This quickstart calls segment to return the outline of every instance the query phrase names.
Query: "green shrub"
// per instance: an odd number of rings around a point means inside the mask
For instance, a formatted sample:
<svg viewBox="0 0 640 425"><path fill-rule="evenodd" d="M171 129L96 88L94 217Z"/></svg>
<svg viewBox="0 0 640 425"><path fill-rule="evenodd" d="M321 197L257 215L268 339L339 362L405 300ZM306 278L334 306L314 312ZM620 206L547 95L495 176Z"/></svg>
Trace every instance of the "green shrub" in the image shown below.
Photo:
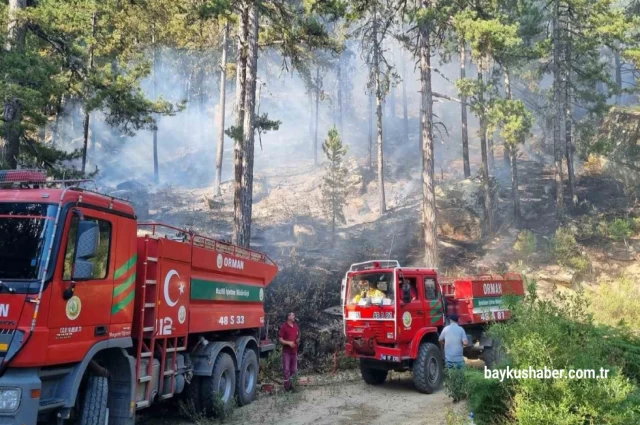
<svg viewBox="0 0 640 425"><path fill-rule="evenodd" d="M498 380L485 378L483 371L471 368L447 370L444 383L446 394L452 399L454 403L463 400L467 400L470 411L474 412L474 422L479 425L488 424L508 423L511 415L511 407L510 403L513 393L513 384L508 381L501 382Z"/></svg>
<svg viewBox="0 0 640 425"><path fill-rule="evenodd" d="M571 229L564 227L560 227L556 232L551 241L551 252L554 258L559 265L570 267L582 271L586 269L589 264L587 260L581 256L579 246L576 241L574 234Z"/></svg>
<svg viewBox="0 0 640 425"><path fill-rule="evenodd" d="M607 233L607 225L606 221L602 220L595 216L585 215L577 218L573 221L572 226L574 233L575 239L581 241L589 240L593 238L598 238L605 237Z"/></svg>
<svg viewBox="0 0 640 425"><path fill-rule="evenodd" d="M466 375L469 398L468 402L469 408L474 414L474 422L479 425L502 424L513 423L512 408L511 401L514 395L514 383L508 380L501 382L495 379L486 379L482 370L470 370Z"/></svg>
<svg viewBox="0 0 640 425"><path fill-rule="evenodd" d="M524 230L518 234L514 249L518 252L523 256L526 257L535 253L537 246L537 241L536 237L532 232L528 230Z"/></svg>
<svg viewBox="0 0 640 425"><path fill-rule="evenodd" d="M579 249L573 233L569 228L562 227L557 229L551 241L551 250L554 257L559 263L566 263L567 260L579 254Z"/></svg>
<svg viewBox="0 0 640 425"><path fill-rule="evenodd" d="M636 404L638 399L637 372L640 368L640 341L623 330L600 327L595 324L589 312L587 299L581 292L571 297L554 291L551 298L544 300L537 298L535 286L531 286L523 302L511 307L514 320L495 325L488 331L491 336L500 338L507 350L512 369L574 369L609 370L608 379L515 379L511 382L487 381L480 384L487 395L483 396L482 402L488 404L486 398L499 391L504 391L501 400L508 400L508 408L502 408L498 412L509 412L504 417L511 417L514 423L523 425L546 424L622 424L640 423L640 405ZM475 412L473 393L479 390L470 383L470 407ZM492 383L498 386L491 391L486 388Z"/></svg>
<svg viewBox="0 0 640 425"><path fill-rule="evenodd" d="M445 377L444 382L445 392L453 401L455 403L468 398L469 395L468 384L465 374L465 368L461 369L445 369Z"/></svg>
<svg viewBox="0 0 640 425"><path fill-rule="evenodd" d="M617 219L610 223L609 224L607 230L610 237L616 241L624 241L632 236L634 224L632 220L628 219Z"/></svg>
<svg viewBox="0 0 640 425"><path fill-rule="evenodd" d="M628 277L624 277L615 281L600 283L596 289L589 295L590 309L594 316L594 320L599 323L612 326L628 326L632 329L640 329L640 284Z"/></svg>
<svg viewBox="0 0 640 425"><path fill-rule="evenodd" d="M584 271L588 269L589 267L589 263L588 259L582 256L575 256L568 259L566 265L570 267L579 271Z"/></svg>
<svg viewBox="0 0 640 425"><path fill-rule="evenodd" d="M637 217L632 219L633 229L634 232L640 232L640 217Z"/></svg>

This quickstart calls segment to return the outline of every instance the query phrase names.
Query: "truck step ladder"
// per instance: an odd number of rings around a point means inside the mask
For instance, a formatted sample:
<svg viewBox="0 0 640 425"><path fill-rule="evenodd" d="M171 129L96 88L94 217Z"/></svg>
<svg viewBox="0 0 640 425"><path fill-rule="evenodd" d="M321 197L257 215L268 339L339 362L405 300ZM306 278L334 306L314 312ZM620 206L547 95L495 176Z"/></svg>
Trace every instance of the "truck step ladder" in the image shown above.
<svg viewBox="0 0 640 425"><path fill-rule="evenodd" d="M158 258L149 254L153 252L155 256L158 248L158 239L147 236L144 240L144 260L142 264L142 281L145 282L142 288L140 304L136 305L141 309L140 316L140 322L138 323L137 346L137 353L138 363L140 363L140 359L148 359L148 363L144 372L137 370L137 382L145 384L144 399L136 403L137 410L150 405L153 387L153 378L154 354L153 349L155 344L156 322L156 283L158 268Z"/></svg>
<svg viewBox="0 0 640 425"><path fill-rule="evenodd" d="M161 241L148 235L143 240L143 260L141 274L143 284L140 300L136 306L140 311L140 320L138 324L137 341L137 357L139 364L142 359L149 359L145 370L137 370L137 382L144 385L144 399L136 402L136 407L139 409L149 406L154 392L154 360L156 359L160 361L157 392L159 400L164 400L174 396L176 389L176 380L179 373L178 353L186 351L187 343L187 336L163 335L158 335L156 311L157 306L156 302L157 298L158 260Z"/></svg>

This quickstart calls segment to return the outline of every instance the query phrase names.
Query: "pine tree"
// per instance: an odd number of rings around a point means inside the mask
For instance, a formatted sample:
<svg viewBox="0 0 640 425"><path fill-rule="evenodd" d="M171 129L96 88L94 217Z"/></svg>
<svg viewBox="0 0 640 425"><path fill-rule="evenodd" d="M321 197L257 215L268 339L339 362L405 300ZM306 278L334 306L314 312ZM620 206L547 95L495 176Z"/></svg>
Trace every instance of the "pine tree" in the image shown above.
<svg viewBox="0 0 640 425"><path fill-rule="evenodd" d="M454 26L459 37L468 40L474 60L478 66L478 73L475 81L471 79L460 79L456 83L461 94L469 100L472 110L478 117L480 124L480 134L482 162L481 169L484 203L484 226L485 234L491 234L493 230L493 199L491 189L489 161L489 146L487 137L491 132L492 127L489 114L492 103L499 97L496 88L495 73L485 73L489 68L489 64L499 58L505 52L512 52L521 42L518 33L518 25L506 22L503 16L493 8L494 4L477 2L477 10L462 10L455 16Z"/></svg>
<svg viewBox="0 0 640 425"><path fill-rule="evenodd" d="M6 99L3 106L2 125L1 129L3 156L2 158L9 168L17 168L20 146L20 141L23 131L22 123L23 113L23 103L19 94L27 83L21 84L20 80L14 79L8 79L7 83L14 84L17 92L12 95L2 98ZM11 0L9 3L9 18L6 41L6 49L9 55L16 58L20 58L25 51L26 35L26 24L19 14L27 8L27 0Z"/></svg>
<svg viewBox="0 0 640 425"><path fill-rule="evenodd" d="M326 13L337 19L344 10L340 5L325 5L321 2L303 2L248 0L239 0L233 4L235 12L239 14L238 34L239 34L237 70L236 108L237 112L236 124L225 131L235 142L235 156L234 160L235 172L233 243L245 247L249 247L251 238L254 148L255 132L259 133L278 129L280 122L269 119L267 113L257 117L255 111L257 70L259 51L258 39L265 46L276 46L284 58L284 68L291 66L307 78L310 78L308 52L324 49L337 49L336 44L328 35L324 26L318 17ZM261 25L266 21L270 25Z"/></svg>
<svg viewBox="0 0 640 425"><path fill-rule="evenodd" d="M433 48L432 42L434 38L433 29L434 4L428 0L421 0L419 11L419 48L421 95L421 148L423 169L422 170L422 190L423 194L422 205L422 214L424 230L425 250L425 263L427 267L438 268L437 234L437 223L434 172L434 164L435 158L433 132L433 99L431 55Z"/></svg>
<svg viewBox="0 0 640 425"><path fill-rule="evenodd" d="M394 68L387 60L385 56L387 52L383 47L386 41L391 34L392 26L399 16L399 6L403 3L390 0L355 0L350 3L351 20L359 25L355 32L362 42L362 50L365 61L369 67L369 75L368 88L374 95L376 108L375 113L376 117L378 165L377 169L379 192L379 209L382 216L386 211L386 202L384 184L383 127L383 106L395 73Z"/></svg>
<svg viewBox="0 0 640 425"><path fill-rule="evenodd" d="M533 117L530 111L526 107L523 101L519 100L513 100L509 90L506 99L500 99L495 101L490 107L488 114L488 118L491 125L500 129L500 134L510 155L513 208L514 221L518 222L521 214L518 187L517 161L516 160L519 146L522 145L530 134L532 125ZM505 87L509 87L508 83Z"/></svg>
<svg viewBox="0 0 640 425"><path fill-rule="evenodd" d="M344 146L339 135L337 128L334 126L329 132L322 146L323 151L329 162L326 167L325 177L323 177L322 192L322 200L323 210L327 218L331 220L332 238L335 242L335 233L336 223L346 223L343 209L346 202L346 181L347 171L343 163L343 159L347 152L347 146Z"/></svg>
<svg viewBox="0 0 640 425"><path fill-rule="evenodd" d="M214 196L221 196L221 190L220 190L225 136L224 132L226 96L227 72L227 49L229 30L229 22L224 22L224 32L222 44L222 54L220 66L220 97L218 123L218 140L216 162L216 171L214 183Z"/></svg>

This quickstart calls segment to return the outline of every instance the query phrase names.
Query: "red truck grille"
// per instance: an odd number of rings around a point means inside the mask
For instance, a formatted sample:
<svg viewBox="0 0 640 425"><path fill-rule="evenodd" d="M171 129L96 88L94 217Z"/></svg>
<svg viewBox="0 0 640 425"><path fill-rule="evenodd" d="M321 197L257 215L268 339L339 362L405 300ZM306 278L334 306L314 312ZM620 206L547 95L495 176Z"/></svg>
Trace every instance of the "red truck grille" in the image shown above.
<svg viewBox="0 0 640 425"><path fill-rule="evenodd" d="M351 321L347 330L350 331L355 338L359 334L366 338L374 338L379 341L389 339L387 333L392 333L393 329L391 323L393 322L371 321Z"/></svg>

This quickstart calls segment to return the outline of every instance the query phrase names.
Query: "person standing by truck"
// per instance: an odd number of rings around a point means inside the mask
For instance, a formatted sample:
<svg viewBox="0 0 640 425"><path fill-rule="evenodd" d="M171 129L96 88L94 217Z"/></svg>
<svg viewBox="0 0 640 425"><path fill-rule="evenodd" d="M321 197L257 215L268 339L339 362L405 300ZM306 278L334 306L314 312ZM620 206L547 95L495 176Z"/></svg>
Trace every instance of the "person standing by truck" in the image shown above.
<svg viewBox="0 0 640 425"><path fill-rule="evenodd" d="M288 313L286 322L281 327L279 333L279 341L283 347L282 358L283 364L284 386L286 391L292 390L291 378L297 373L297 352L300 340L299 328L295 322L295 314L291 312Z"/></svg>
<svg viewBox="0 0 640 425"><path fill-rule="evenodd" d="M444 350L446 365L447 368L455 368L460 369L464 364L463 349L468 343L467 336L465 330L458 325L458 317L456 314L452 314L449 318L451 323L444 328L441 333L439 339L441 346Z"/></svg>

